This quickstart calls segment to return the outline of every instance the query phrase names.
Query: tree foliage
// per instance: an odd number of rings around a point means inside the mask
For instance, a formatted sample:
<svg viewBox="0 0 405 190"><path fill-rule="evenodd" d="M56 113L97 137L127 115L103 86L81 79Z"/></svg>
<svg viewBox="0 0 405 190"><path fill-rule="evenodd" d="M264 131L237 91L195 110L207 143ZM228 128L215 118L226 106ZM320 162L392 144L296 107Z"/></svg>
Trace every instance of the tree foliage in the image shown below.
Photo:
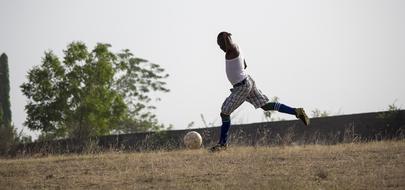
<svg viewBox="0 0 405 190"><path fill-rule="evenodd" d="M136 57L127 49L119 53L114 53L109 50L110 44L97 44L93 50L89 51L85 44L81 42L72 42L65 51L62 61L51 51L46 52L41 65L31 69L27 74L28 81L21 86L22 92L30 100L25 107L27 114L25 124L30 129L42 131L41 138L57 138L72 137L83 138L108 134L113 131L122 131L127 128L135 128L141 130L159 129L155 115L150 111L155 108L149 104L151 100L149 93L155 91L168 92L164 79L168 77L160 66ZM125 126L129 123L143 125L141 126Z"/></svg>
<svg viewBox="0 0 405 190"><path fill-rule="evenodd" d="M0 107L1 111L0 111L2 116L0 126L4 126L9 127L11 126L12 117L10 101L10 95L9 97L10 90L9 71L8 62L8 58L7 56L4 52L0 57Z"/></svg>
<svg viewBox="0 0 405 190"><path fill-rule="evenodd" d="M9 96L10 89L9 72L8 61L8 57L4 52L0 57L0 155L4 155L8 153L12 146L16 141L16 129L11 125L12 121L11 115L10 94Z"/></svg>
<svg viewBox="0 0 405 190"><path fill-rule="evenodd" d="M3 125L3 115L2 106L0 102L0 127L4 126Z"/></svg>

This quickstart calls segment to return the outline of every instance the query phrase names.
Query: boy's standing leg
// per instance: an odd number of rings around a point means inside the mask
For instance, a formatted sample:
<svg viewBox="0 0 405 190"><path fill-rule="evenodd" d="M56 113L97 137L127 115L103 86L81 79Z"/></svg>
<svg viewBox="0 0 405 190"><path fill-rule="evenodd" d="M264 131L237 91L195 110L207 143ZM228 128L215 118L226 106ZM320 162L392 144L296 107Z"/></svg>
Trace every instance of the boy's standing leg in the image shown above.
<svg viewBox="0 0 405 190"><path fill-rule="evenodd" d="M226 99L223 103L221 109L221 114L220 114L222 122L220 134L220 139L217 145L211 148L211 151L217 151L221 150L226 149L227 146L228 134L231 123L230 114L235 110L246 100L249 95L252 88L252 84L251 81L246 78L246 79L232 89L231 90L231 95L228 97Z"/></svg>

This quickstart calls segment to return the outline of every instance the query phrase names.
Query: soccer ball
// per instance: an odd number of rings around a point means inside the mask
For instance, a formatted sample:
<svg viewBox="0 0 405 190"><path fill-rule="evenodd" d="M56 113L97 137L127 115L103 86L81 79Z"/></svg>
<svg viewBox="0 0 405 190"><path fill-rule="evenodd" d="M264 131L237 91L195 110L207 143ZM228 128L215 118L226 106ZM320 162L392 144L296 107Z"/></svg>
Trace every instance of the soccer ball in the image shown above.
<svg viewBox="0 0 405 190"><path fill-rule="evenodd" d="M201 135L197 132L195 131L191 131L186 134L183 139L185 146L190 149L197 149L201 147L202 143L202 139Z"/></svg>

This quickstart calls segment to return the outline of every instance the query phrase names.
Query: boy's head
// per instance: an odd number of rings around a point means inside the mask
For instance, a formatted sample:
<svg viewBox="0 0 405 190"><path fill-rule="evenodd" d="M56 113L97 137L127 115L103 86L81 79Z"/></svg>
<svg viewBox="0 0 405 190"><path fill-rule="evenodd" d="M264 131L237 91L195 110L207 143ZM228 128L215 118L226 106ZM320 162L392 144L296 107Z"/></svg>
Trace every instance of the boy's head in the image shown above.
<svg viewBox="0 0 405 190"><path fill-rule="evenodd" d="M227 40L226 36L227 37L228 35L230 38L231 34L230 33L223 31L224 32L220 32L217 37L217 44L219 45L220 49L222 49L225 53L226 51L225 40Z"/></svg>

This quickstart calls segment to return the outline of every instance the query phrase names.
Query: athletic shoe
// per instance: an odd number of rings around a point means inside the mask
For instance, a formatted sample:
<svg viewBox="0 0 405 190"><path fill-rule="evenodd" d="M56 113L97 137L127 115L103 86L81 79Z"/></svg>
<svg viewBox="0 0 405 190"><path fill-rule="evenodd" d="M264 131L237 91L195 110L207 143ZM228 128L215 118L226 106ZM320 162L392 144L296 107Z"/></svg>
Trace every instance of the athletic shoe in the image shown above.
<svg viewBox="0 0 405 190"><path fill-rule="evenodd" d="M217 152L226 150L228 145L226 144L218 144L214 146L209 150L212 152Z"/></svg>
<svg viewBox="0 0 405 190"><path fill-rule="evenodd" d="M303 121L306 126L309 126L310 122L310 120L306 114L303 108L297 108L295 109L296 115L296 117Z"/></svg>

